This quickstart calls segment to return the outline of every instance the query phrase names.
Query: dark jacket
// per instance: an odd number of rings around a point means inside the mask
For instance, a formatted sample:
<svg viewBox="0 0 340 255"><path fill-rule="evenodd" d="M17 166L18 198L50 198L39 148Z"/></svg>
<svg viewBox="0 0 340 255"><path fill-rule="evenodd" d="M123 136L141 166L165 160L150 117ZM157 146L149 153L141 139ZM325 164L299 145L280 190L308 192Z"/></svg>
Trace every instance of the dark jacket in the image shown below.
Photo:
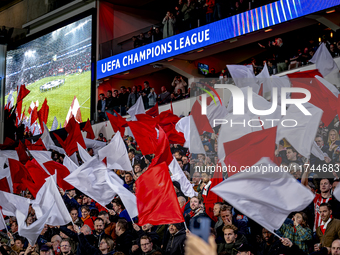
<svg viewBox="0 0 340 255"><path fill-rule="evenodd" d="M239 236L235 241L235 243L228 244L226 243L222 243L218 244L217 251L219 253L225 251L228 253L226 254L235 255L238 253L236 249L236 248L240 247L241 244L245 244L248 243L246 237L243 235L239 235Z"/></svg>
<svg viewBox="0 0 340 255"><path fill-rule="evenodd" d="M97 248L91 245L90 244L84 234L82 234L82 233L78 235L79 244L83 247L87 254L96 255L103 255L101 251ZM116 251L114 250L110 252L105 255L111 255Z"/></svg>
<svg viewBox="0 0 340 255"><path fill-rule="evenodd" d="M124 232L124 233L119 236L117 236L116 241L116 251L120 251L124 253L125 254L129 254L130 250L132 246L132 240L134 240L133 236L127 231Z"/></svg>
<svg viewBox="0 0 340 255"><path fill-rule="evenodd" d="M89 252L88 251L85 246L82 246L81 242L80 244L79 241L78 234L70 230L65 226L61 226L60 229L60 231L66 234L72 241L77 242L79 243L76 253L78 255L93 255ZM88 235L84 236L83 234L81 234L85 237L89 244L94 242L93 235Z"/></svg>
<svg viewBox="0 0 340 255"><path fill-rule="evenodd" d="M167 255L184 255L185 253L184 245L186 238L186 234L185 229L180 229L175 235L171 235L165 247L165 251L164 254Z"/></svg>
<svg viewBox="0 0 340 255"><path fill-rule="evenodd" d="M96 231L93 231L92 238L93 242L91 243L90 244L95 247L98 248L99 248L99 244L101 240L105 237L111 238L112 237L106 234L105 233L105 229L101 234L97 234Z"/></svg>
<svg viewBox="0 0 340 255"><path fill-rule="evenodd" d="M278 240L273 243L273 244L268 246L265 242L260 243L257 249L257 255L278 255L283 254L306 255L297 245L293 244L293 246L289 248L290 247L284 246L281 242L281 240Z"/></svg>

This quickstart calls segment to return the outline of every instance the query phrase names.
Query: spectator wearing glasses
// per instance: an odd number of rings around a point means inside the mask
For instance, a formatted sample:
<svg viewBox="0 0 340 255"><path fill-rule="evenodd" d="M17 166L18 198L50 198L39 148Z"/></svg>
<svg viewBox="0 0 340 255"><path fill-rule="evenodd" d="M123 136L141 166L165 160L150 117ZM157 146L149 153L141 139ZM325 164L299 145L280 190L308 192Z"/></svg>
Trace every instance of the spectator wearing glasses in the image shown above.
<svg viewBox="0 0 340 255"><path fill-rule="evenodd" d="M71 251L71 247L70 243L67 239L63 239L61 243L60 242L61 254L64 255L73 255L73 253Z"/></svg>
<svg viewBox="0 0 340 255"><path fill-rule="evenodd" d="M142 252L143 255L150 255L155 252L157 251L154 249L153 248L153 244L151 238L145 235L140 238L140 244Z"/></svg>

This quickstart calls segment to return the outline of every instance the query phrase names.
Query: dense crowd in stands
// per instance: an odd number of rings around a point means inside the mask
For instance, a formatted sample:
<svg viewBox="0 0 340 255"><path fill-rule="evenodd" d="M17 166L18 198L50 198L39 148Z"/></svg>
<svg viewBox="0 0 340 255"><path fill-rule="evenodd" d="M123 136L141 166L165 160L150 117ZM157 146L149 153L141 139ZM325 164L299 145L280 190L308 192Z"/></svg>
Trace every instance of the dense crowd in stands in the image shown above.
<svg viewBox="0 0 340 255"><path fill-rule="evenodd" d="M286 141L282 140L276 150L276 155L282 159L282 165L288 166L292 175L316 195L313 202L303 211L292 213L276 233L284 238L279 239L266 229L260 226L224 201L216 203L213 210L214 218L211 222L210 233L217 244L217 249L210 254L311 254L338 254L340 247L340 203L333 195L333 191L340 181L337 173L321 176L310 170L325 164L340 165L340 152L339 121L337 117L327 128L321 122L315 140L318 145L327 155L324 162L312 156L310 160L310 168L305 163L305 159L293 148ZM155 226L148 224L141 226L136 225L137 217L132 221L119 197L113 199L106 209L78 190L74 189L65 191L59 188L60 193L68 209L73 222L65 226L52 227L46 224L40 235L35 246L30 246L25 238L18 235L18 224L15 217L5 217L9 233L4 230L0 232L2 240L0 251L3 255L12 254L81 254L85 255L102 254L128 255L153 254L180 255L185 253L185 242L189 234L184 223L177 223ZM209 171L205 172L193 171L195 167L213 166L218 163L217 152L217 140L220 128L216 127L213 133L204 133L201 138L207 154L190 154L187 149L177 144L170 144L171 152L199 196L189 198L184 195L178 182L172 182L187 226L195 220L208 217L204 209L205 202L213 176ZM137 192L135 182L142 174L146 172L153 159L152 155L143 155L133 137L123 136L129 159L133 168L132 172L117 170L113 169L124 182L124 187L133 193ZM34 208L30 207L29 214L26 220L27 225L33 224L36 219ZM64 155L52 150L52 159L59 163L63 163ZM106 139L101 133L97 139L109 143L111 139ZM28 198L34 199L32 194L27 190L22 193ZM87 148L88 153L93 156L93 148ZM83 163L78 153L79 164Z"/></svg>
<svg viewBox="0 0 340 255"><path fill-rule="evenodd" d="M134 48L142 46L189 30L213 22L238 14L257 7L265 5L275 1L269 0L261 0L257 1L241 0L226 1L218 0L180 0L172 9L167 11L165 16L162 21L163 27L151 27L147 33L141 33L138 35L132 37Z"/></svg>

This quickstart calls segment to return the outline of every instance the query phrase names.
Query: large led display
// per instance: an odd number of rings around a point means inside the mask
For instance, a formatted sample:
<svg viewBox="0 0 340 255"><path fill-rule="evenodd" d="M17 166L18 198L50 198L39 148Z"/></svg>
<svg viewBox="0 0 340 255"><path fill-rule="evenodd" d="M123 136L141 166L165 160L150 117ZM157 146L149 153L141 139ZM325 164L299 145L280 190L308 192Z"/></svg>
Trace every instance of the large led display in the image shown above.
<svg viewBox="0 0 340 255"><path fill-rule="evenodd" d="M90 116L91 92L91 54L92 32L92 16L89 16L61 28L38 38L7 52L6 67L6 99L11 91L15 91L12 95L16 98L16 89L18 85L25 84L30 93L24 100L22 109L26 109L26 117L29 108L32 103L38 104L38 110L46 98L49 108L49 114L47 125L50 129L55 116L62 127L75 96L79 103L82 118L85 122Z"/></svg>

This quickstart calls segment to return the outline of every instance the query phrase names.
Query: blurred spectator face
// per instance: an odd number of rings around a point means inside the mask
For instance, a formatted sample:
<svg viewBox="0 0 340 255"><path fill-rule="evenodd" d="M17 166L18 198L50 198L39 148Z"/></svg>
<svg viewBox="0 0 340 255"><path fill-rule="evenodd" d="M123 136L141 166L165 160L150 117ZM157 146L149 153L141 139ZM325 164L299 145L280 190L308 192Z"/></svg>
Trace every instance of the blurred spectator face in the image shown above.
<svg viewBox="0 0 340 255"><path fill-rule="evenodd" d="M152 36L152 32L150 31L148 31L148 36L151 37Z"/></svg>
<svg viewBox="0 0 340 255"><path fill-rule="evenodd" d="M224 238L227 244L235 243L235 241L237 237L237 236L234 232L234 230L230 229L225 229L224 232Z"/></svg>
<svg viewBox="0 0 340 255"><path fill-rule="evenodd" d="M332 214L332 210L329 210L327 206L322 206L319 208L320 214L320 216L323 222L327 222L331 215Z"/></svg>
<svg viewBox="0 0 340 255"><path fill-rule="evenodd" d="M48 229L48 225L46 224L45 224L43 229L40 235L44 235Z"/></svg>
<svg viewBox="0 0 340 255"><path fill-rule="evenodd" d="M156 26L155 32L158 33L160 32L159 28L157 27Z"/></svg>
<svg viewBox="0 0 340 255"><path fill-rule="evenodd" d="M335 131L331 130L329 133L329 137L331 142L334 142L336 139L337 135Z"/></svg>
<svg viewBox="0 0 340 255"><path fill-rule="evenodd" d="M21 249L22 249L24 245L21 240L17 239L16 241L15 239L15 245Z"/></svg>
<svg viewBox="0 0 340 255"><path fill-rule="evenodd" d="M335 47L332 43L330 46L330 51L333 52L334 52Z"/></svg>
<svg viewBox="0 0 340 255"><path fill-rule="evenodd" d="M340 50L340 42L338 42L337 45L338 50Z"/></svg>
<svg viewBox="0 0 340 255"><path fill-rule="evenodd" d="M193 175L192 180L194 184L199 184L199 183L201 180L202 179L200 173L199 172L195 172Z"/></svg>
<svg viewBox="0 0 340 255"><path fill-rule="evenodd" d="M194 211L199 208L199 202L198 198L194 197L190 200L190 208Z"/></svg>
<svg viewBox="0 0 340 255"><path fill-rule="evenodd" d="M150 86L146 83L144 83L144 88L148 88Z"/></svg>
<svg viewBox="0 0 340 255"><path fill-rule="evenodd" d="M67 241L62 241L60 245L61 251L63 254L67 254L71 251L71 247L69 242Z"/></svg>
<svg viewBox="0 0 340 255"><path fill-rule="evenodd" d="M18 227L17 222L13 222L11 225L11 229L12 233L16 233L18 231Z"/></svg>
<svg viewBox="0 0 340 255"><path fill-rule="evenodd" d="M108 91L107 93L107 97L108 97L112 96L112 92Z"/></svg>
<svg viewBox="0 0 340 255"><path fill-rule="evenodd" d="M179 165L181 168L182 170L183 166L183 165L182 161L177 161Z"/></svg>
<svg viewBox="0 0 340 255"><path fill-rule="evenodd" d="M140 239L140 242L141 248L143 252L143 254L147 253L151 251L152 251L153 244L147 239Z"/></svg>
<svg viewBox="0 0 340 255"><path fill-rule="evenodd" d="M132 89L132 93L135 93L136 91L136 86L133 86Z"/></svg>
<svg viewBox="0 0 340 255"><path fill-rule="evenodd" d="M127 184L131 183L133 179L131 175L132 174L125 174L125 181Z"/></svg>
<svg viewBox="0 0 340 255"><path fill-rule="evenodd" d="M331 247L331 255L340 255L340 240L334 240Z"/></svg>
<svg viewBox="0 0 340 255"><path fill-rule="evenodd" d="M177 233L178 231L178 230L174 225L170 225L169 227L169 231L171 235L173 235Z"/></svg>
<svg viewBox="0 0 340 255"><path fill-rule="evenodd" d="M183 156L182 159L183 164L187 164L188 162L188 158L185 156Z"/></svg>
<svg viewBox="0 0 340 255"><path fill-rule="evenodd" d="M324 142L322 138L321 137L317 137L316 139L315 137L315 141L320 148L322 148L324 146Z"/></svg>
<svg viewBox="0 0 340 255"><path fill-rule="evenodd" d="M213 212L215 217L218 217L220 214L220 209L221 205L217 204L215 204L213 208Z"/></svg>
<svg viewBox="0 0 340 255"><path fill-rule="evenodd" d="M307 46L304 50L304 54L308 54L308 48Z"/></svg>
<svg viewBox="0 0 340 255"><path fill-rule="evenodd" d="M99 220L96 220L94 224L94 228L97 233L99 234L103 232L104 228L104 226L103 221Z"/></svg>
<svg viewBox="0 0 340 255"><path fill-rule="evenodd" d="M117 213L119 213L121 209L121 206L119 206L115 203L112 203L113 210ZM118 225L117 223L116 226Z"/></svg>
<svg viewBox="0 0 340 255"><path fill-rule="evenodd" d="M78 217L78 211L76 210L72 210L70 213L71 217L74 223L75 219L76 221Z"/></svg>
<svg viewBox="0 0 340 255"><path fill-rule="evenodd" d="M182 94L182 90L180 89L178 89L177 92L178 96L180 94Z"/></svg>
<svg viewBox="0 0 340 255"><path fill-rule="evenodd" d="M104 96L103 94L98 95L100 96L100 100L103 100Z"/></svg>
<svg viewBox="0 0 340 255"><path fill-rule="evenodd" d="M273 235L272 233L267 230L268 229L263 228L262 231L262 236L264 240L268 243L270 242L270 239L272 239Z"/></svg>
<svg viewBox="0 0 340 255"><path fill-rule="evenodd" d="M140 33L140 38L143 38L144 36L144 34L142 33Z"/></svg>
<svg viewBox="0 0 340 255"><path fill-rule="evenodd" d="M322 193L326 193L329 192L332 187L328 179L322 179L320 182L320 190Z"/></svg>
<svg viewBox="0 0 340 255"><path fill-rule="evenodd" d="M296 159L297 154L295 151L294 153L292 149L287 149L286 152L287 159L290 161L295 161Z"/></svg>
<svg viewBox="0 0 340 255"><path fill-rule="evenodd" d="M84 209L82 209L81 213L82 211L82 217L85 218L88 216L89 216L90 212Z"/></svg>
<svg viewBox="0 0 340 255"><path fill-rule="evenodd" d="M176 159L181 159L181 156L179 152L175 152L174 155Z"/></svg>
<svg viewBox="0 0 340 255"><path fill-rule="evenodd" d="M232 223L232 212L228 210L224 210L226 211L221 211L220 214L220 216L223 221L225 225L227 225Z"/></svg>
<svg viewBox="0 0 340 255"><path fill-rule="evenodd" d="M202 179L204 183L208 183L209 181L209 175L208 177L207 173L202 173Z"/></svg>
<svg viewBox="0 0 340 255"><path fill-rule="evenodd" d="M163 87L162 85L161 90L162 93L166 91L166 89L164 85Z"/></svg>
<svg viewBox="0 0 340 255"><path fill-rule="evenodd" d="M135 194L136 190L136 184L134 182L133 187L133 191Z"/></svg>
<svg viewBox="0 0 340 255"><path fill-rule="evenodd" d="M146 232L146 231L150 230L153 226L152 224L147 224L142 226L142 230Z"/></svg>
<svg viewBox="0 0 340 255"><path fill-rule="evenodd" d="M134 168L135 173L141 172L141 167L138 165L137 164Z"/></svg>

